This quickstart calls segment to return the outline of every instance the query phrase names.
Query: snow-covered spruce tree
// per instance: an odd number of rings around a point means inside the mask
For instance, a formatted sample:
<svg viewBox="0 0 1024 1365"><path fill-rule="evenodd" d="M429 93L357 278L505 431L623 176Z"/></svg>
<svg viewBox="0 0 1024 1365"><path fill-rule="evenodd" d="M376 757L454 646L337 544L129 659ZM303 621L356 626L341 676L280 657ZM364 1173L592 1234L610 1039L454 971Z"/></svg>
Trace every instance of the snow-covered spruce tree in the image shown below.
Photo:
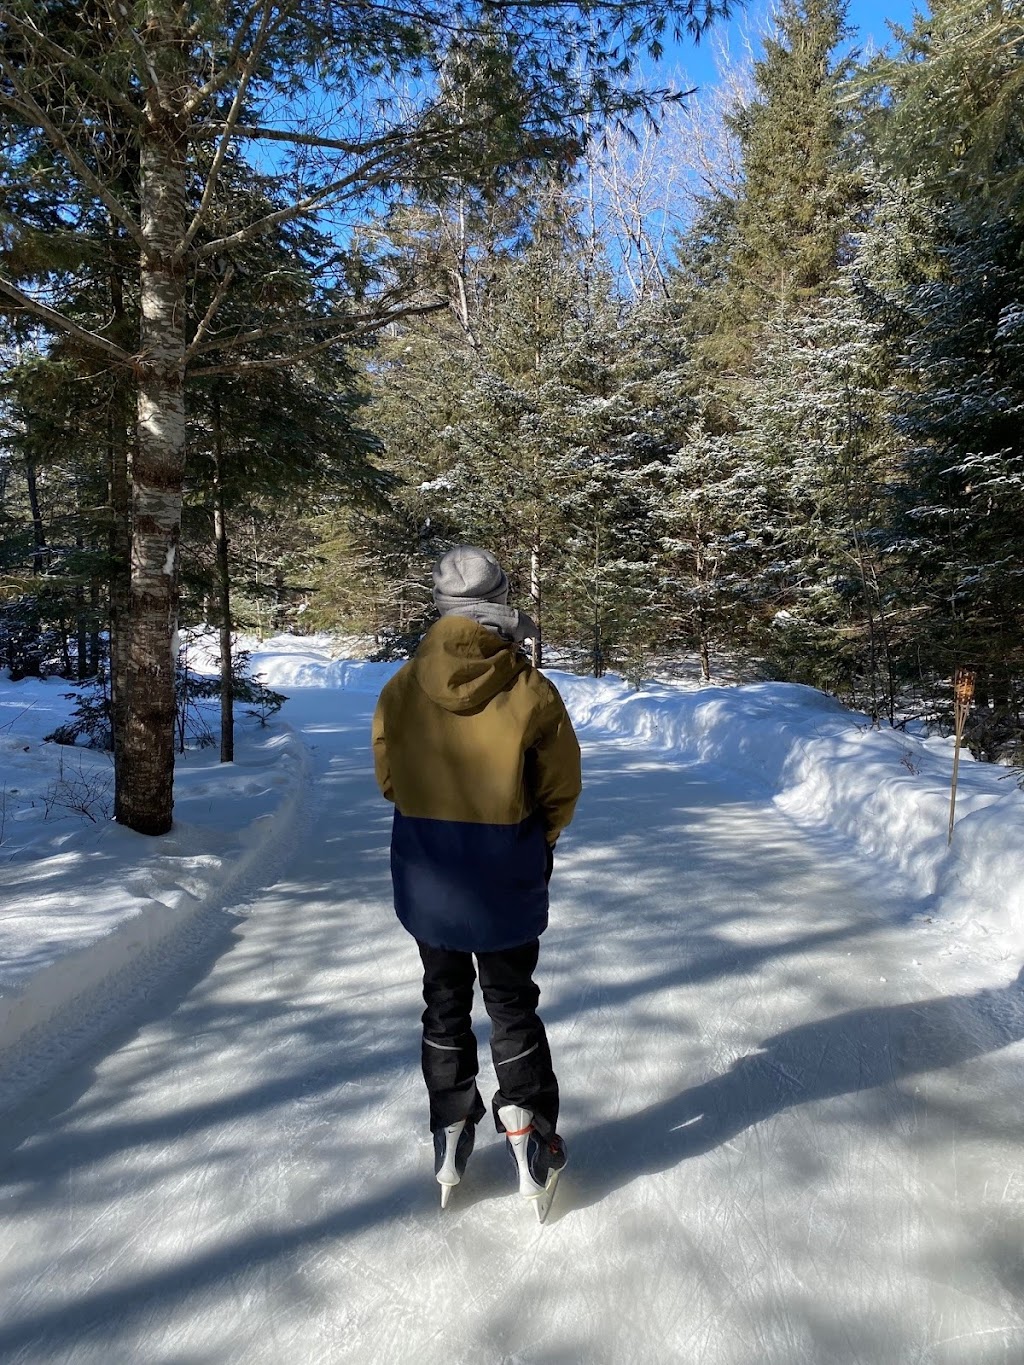
<svg viewBox="0 0 1024 1365"><path fill-rule="evenodd" d="M661 473L672 445L678 374L670 366L670 348L657 331L668 310L656 297L630 306L618 299L608 268L591 254L563 333L545 354L547 380L542 390L545 460L563 530L548 555L551 634L578 652L597 676L614 664L638 676L650 651L667 645L659 544L653 510L659 495Z"/></svg>
<svg viewBox="0 0 1024 1365"><path fill-rule="evenodd" d="M891 588L880 528L892 475L893 454L880 395L880 375L884 374L878 326L864 316L847 272L826 293L794 315L762 328L759 355L751 376L739 386L744 420L735 440L764 482L761 578L754 597L760 603L758 640L767 662L778 673L846 695L877 717L885 711L892 720L894 699L891 647Z"/></svg>
<svg viewBox="0 0 1024 1365"><path fill-rule="evenodd" d="M728 116L739 171L702 200L691 230L683 237L672 282L673 295L693 323L693 376L700 418L679 448L673 506L699 520L686 539L691 558L726 574L729 591L723 600L697 580L693 602L718 602L719 624L728 626L732 643L767 655L778 673L827 685L850 686L861 664L828 660L839 645L851 656L850 639L864 633L870 694L878 693L877 601L867 610L865 593L877 595L862 553L866 524L856 489L870 487L877 477L869 467L857 474L850 466L866 454L860 431L871 420L863 409L871 381L862 374L851 387L850 347L872 342L840 277L864 190L849 153L850 118L842 103L850 63L837 53L845 36L845 6L832 0L785 0L753 68L753 93ZM851 577L860 584L861 621L851 622ZM701 457L711 460L708 492L698 484Z"/></svg>
<svg viewBox="0 0 1024 1365"><path fill-rule="evenodd" d="M327 505L315 528L325 548L324 562L314 575L313 618L325 622L340 618L351 628L378 633L382 649L403 651L422 631L430 605L429 570L432 560L460 535L446 508L454 484L452 431L462 414L462 397L479 370L476 354L482 297L500 256L503 231L488 216L464 215L464 204L431 206L405 207L389 216L386 226L392 248L427 283L449 298L449 307L417 319L409 319L380 338L368 358L366 423L382 447L380 462L392 484L384 507L354 509Z"/></svg>
<svg viewBox="0 0 1024 1365"><path fill-rule="evenodd" d="M750 618L760 607L755 587L766 515L766 495L762 472L729 435L712 433L698 403L696 413L657 475L661 489L653 514L659 533L662 614L669 643L698 651L702 680L711 681L713 659L717 651L750 639Z"/></svg>
<svg viewBox="0 0 1024 1365"><path fill-rule="evenodd" d="M946 243L940 248L945 277L915 290L910 303L918 328L907 339L896 422L907 443L894 547L909 575L909 594L915 610L915 649L934 688L960 665L972 666L978 674L978 701L969 738L979 753L991 758L1020 748L1024 694L1024 221L984 223L950 210Z"/></svg>
<svg viewBox="0 0 1024 1365"><path fill-rule="evenodd" d="M877 58L866 71L870 84L885 92L872 121L874 141L888 168L916 180L935 201L949 200L977 208L984 217L993 219L1018 211L1024 195L1024 7L1016 0L931 0L926 12L917 14L910 29L899 33L903 43L895 56Z"/></svg>
<svg viewBox="0 0 1024 1365"><path fill-rule="evenodd" d="M892 551L906 567L908 612L914 628L902 651L906 671L934 696L946 694L953 668L970 664L978 673L978 699L968 736L976 751L990 756L1020 747L1024 660L1021 653L1022 591L1021 309L1024 296L1024 106L1020 100L1024 19L1020 6L941 0L904 37L903 49L894 59L876 64L869 73L880 90L872 135L879 159L891 178L903 175L926 205L923 268L896 297L888 330L895 334L899 360L893 377L897 430L907 444Z"/></svg>
<svg viewBox="0 0 1024 1365"><path fill-rule="evenodd" d="M458 180L432 201L403 202L388 211L376 230L386 243L387 270L417 280L422 291L447 300L447 305L388 330L367 357L368 421L383 447L383 462L393 483L386 507L360 510L326 509L316 529L331 547L315 577L312 610L317 620L343 619L355 628L378 632L385 652L406 650L423 630L430 609L429 572L431 561L455 540L471 538L473 515L463 516L455 506L464 469L452 467L458 453L452 436L464 413L463 396L489 374L486 352L496 305L500 313L507 272L527 242L547 176L520 171L513 177L494 175L478 184ZM461 104L464 91L452 95Z"/></svg>
<svg viewBox="0 0 1024 1365"><path fill-rule="evenodd" d="M652 641L663 642L657 535L651 515L658 462L666 459L674 436L666 436L673 383L658 304L631 309L616 295L609 267L576 223L571 195L559 193L535 225L528 249L502 273L485 309L478 374L463 398L463 413L449 430L453 459L442 490L446 514L477 536L502 545L549 641L567 648L598 673L614 662L635 668Z"/></svg>
<svg viewBox="0 0 1024 1365"><path fill-rule="evenodd" d="M851 202L858 196L858 182L843 154L846 121L840 99L850 68L849 61L835 54L847 34L845 0L782 0L753 71L754 98L736 110L729 122L739 145L743 179L735 196L733 237L726 260L719 348L724 357L740 363L751 354L762 321L797 311L828 288L836 273L843 236L849 225Z"/></svg>
<svg viewBox="0 0 1024 1365"><path fill-rule="evenodd" d="M587 314L585 283L579 269L581 242L557 185L543 191L541 208L530 224L530 238L520 255L507 260L488 291L479 318L479 342L458 410L446 432L450 462L436 490L441 496L439 511L459 528L459 536L493 545L508 565L520 599L535 618L544 636L550 615L551 553L558 550L564 531L555 461L561 457L568 439L567 410L579 394L567 369L574 363L573 342L580 317ZM540 640L534 650L539 662Z"/></svg>

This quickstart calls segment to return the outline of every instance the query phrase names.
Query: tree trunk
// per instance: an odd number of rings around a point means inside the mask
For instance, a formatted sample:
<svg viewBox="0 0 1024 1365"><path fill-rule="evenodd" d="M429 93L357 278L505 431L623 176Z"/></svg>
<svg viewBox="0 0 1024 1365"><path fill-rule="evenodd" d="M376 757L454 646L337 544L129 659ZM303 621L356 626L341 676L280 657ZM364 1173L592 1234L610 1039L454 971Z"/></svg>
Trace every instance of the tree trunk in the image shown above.
<svg viewBox="0 0 1024 1365"><path fill-rule="evenodd" d="M233 722L232 634L229 554L223 474L223 458L220 401L215 393L213 401L214 503L214 522L216 561L217 604L220 638L220 707L221 727L220 760L224 764L234 760Z"/></svg>
<svg viewBox="0 0 1024 1365"><path fill-rule="evenodd" d="M101 668L101 633L100 629L101 613L101 588L100 579L97 575L93 575L90 582L89 602L90 606L90 626L88 640L89 677L98 678Z"/></svg>
<svg viewBox="0 0 1024 1365"><path fill-rule="evenodd" d="M254 589L255 607L257 619L257 639L261 642L265 639L261 598L260 560L256 519L252 516L252 533L254 576Z"/></svg>
<svg viewBox="0 0 1024 1365"><path fill-rule="evenodd" d="M695 554L695 577L698 587L697 603L695 616L701 674L701 681L706 684L711 682L710 663L710 645L705 604L705 595L708 584L708 573L703 544L700 538L701 529L698 524Z"/></svg>
<svg viewBox="0 0 1024 1365"><path fill-rule="evenodd" d="M132 483L131 577L126 646L127 699L121 788L117 801L117 818L138 832L155 835L167 832L172 824L179 538L186 437L183 383L185 338L184 266L174 258L186 228L185 138L174 114L186 93L182 73L185 45L175 7L165 0L148 0L147 41L159 84L147 92L147 120L140 146L140 218L145 245L140 264L141 343L137 375L138 447Z"/></svg>
<svg viewBox="0 0 1024 1365"><path fill-rule="evenodd" d="M128 694L126 640L130 592L131 511L129 463L133 448L132 389L130 377L115 376L107 416L108 498L110 509L108 540L110 567L108 584L109 670L109 699L114 771L114 816L117 821L123 822L119 795L125 786L126 761L124 744ZM133 330L125 309L124 281L116 265L112 264L108 279L113 337L127 350L134 349ZM116 225L110 220L108 230L112 245L119 236ZM98 672L100 661L98 638L94 656Z"/></svg>
<svg viewBox="0 0 1024 1365"><path fill-rule="evenodd" d="M537 634L531 644L531 657L533 665L538 668L542 666L543 654L542 627L542 601L540 575L540 551L539 542L540 538L539 527L535 527L534 542L531 548L530 561L530 593L532 610L537 627Z"/></svg>
<svg viewBox="0 0 1024 1365"><path fill-rule="evenodd" d="M35 466L31 458L26 458L25 466L27 490L33 527L33 574L42 575L45 570L46 535L38 493L38 486Z"/></svg>
<svg viewBox="0 0 1024 1365"><path fill-rule="evenodd" d="M272 628L275 634L284 632L287 626L287 591L285 579L282 569L279 564L274 567L274 608L272 616Z"/></svg>
<svg viewBox="0 0 1024 1365"><path fill-rule="evenodd" d="M89 677L88 640L85 587L80 583L74 587L76 650L75 678L80 682ZM81 486L76 480L76 510L81 515L82 507ZM85 548L85 539L79 531L75 538L76 549L81 553Z"/></svg>
<svg viewBox="0 0 1024 1365"><path fill-rule="evenodd" d="M125 740L128 699L127 636L130 594L131 515L128 466L129 456L127 434L114 413L109 417L108 442L111 519L109 546L112 565L109 592L111 726L114 756L115 792L114 812L116 821L125 822L120 806L120 796L126 784L126 766Z"/></svg>
<svg viewBox="0 0 1024 1365"><path fill-rule="evenodd" d="M699 607L697 614L698 635L701 681L706 684L711 683L710 660L710 647L705 614L703 607Z"/></svg>

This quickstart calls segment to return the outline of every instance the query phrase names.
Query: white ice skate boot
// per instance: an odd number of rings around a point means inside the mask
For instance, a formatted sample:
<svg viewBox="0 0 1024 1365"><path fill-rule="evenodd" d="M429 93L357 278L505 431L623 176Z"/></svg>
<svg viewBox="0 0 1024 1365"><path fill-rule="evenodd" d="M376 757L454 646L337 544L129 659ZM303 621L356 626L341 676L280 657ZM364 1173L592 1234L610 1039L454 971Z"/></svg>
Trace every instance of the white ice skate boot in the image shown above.
<svg viewBox="0 0 1024 1365"><path fill-rule="evenodd" d="M453 1124L434 1131L435 1175L440 1188L440 1201L442 1209L446 1208L452 1191L460 1182L473 1149L475 1138L475 1126L466 1120L461 1120Z"/></svg>
<svg viewBox="0 0 1024 1365"><path fill-rule="evenodd" d="M544 1222L550 1208L559 1176L567 1161L565 1142L557 1135L543 1140L534 1130L532 1112L519 1106L504 1106L498 1109L498 1116L506 1131L507 1147L516 1168L520 1195L532 1201L539 1222Z"/></svg>

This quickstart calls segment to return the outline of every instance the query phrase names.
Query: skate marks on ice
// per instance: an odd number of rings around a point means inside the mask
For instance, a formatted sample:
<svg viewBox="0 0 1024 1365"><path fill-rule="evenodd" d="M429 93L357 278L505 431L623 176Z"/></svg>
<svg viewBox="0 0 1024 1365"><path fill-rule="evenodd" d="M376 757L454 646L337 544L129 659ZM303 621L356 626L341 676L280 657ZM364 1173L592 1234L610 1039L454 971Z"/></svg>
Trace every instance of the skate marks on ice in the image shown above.
<svg viewBox="0 0 1024 1365"><path fill-rule="evenodd" d="M148 1015L95 1051L91 1070L81 1070L22 1107L0 1173L0 1207L6 1227L0 1250L0 1360L42 1361L306 1360L298 1325L306 1322L320 1351L331 1338L336 1285L328 1290L310 1267L332 1266L335 1250L433 1215L435 1203L415 1146L423 1111L418 1064L418 989L415 952L387 909L387 811L374 801L364 753L356 749L320 771L321 817L288 876L246 908L230 942L178 991L154 1001ZM365 747L368 718L361 715L352 739Z"/></svg>
<svg viewBox="0 0 1024 1365"><path fill-rule="evenodd" d="M586 744L587 795L555 862L552 923L540 960L541 1005L559 1067L570 1164L543 1229L516 1197L502 1140L484 1122L464 1182L440 1215L418 1065L419 980L415 949L392 918L387 871L388 810L374 796L365 740L372 698L303 698L318 759L320 812L288 875L244 911L230 949L95 1062L93 1074L21 1116L24 1137L2 1174L0 1358L26 1365L97 1365L137 1360L158 1365L290 1365L305 1361L497 1365L1019 1365L1008 1304L1021 1292L1020 1239L1006 1213L1019 1203L1019 1015L1010 976L987 992L912 976L904 913L858 870L721 775L650 759L623 742ZM928 1279L955 1305L945 1319L929 1300ZM963 1159L947 1160L952 1135Z"/></svg>
<svg viewBox="0 0 1024 1365"><path fill-rule="evenodd" d="M1016 1099L1024 1082L1024 981L1009 964L999 985L974 986L908 918L920 903L834 839L806 836L726 774L630 756L614 741L587 745L589 786L574 844L566 848L553 885L563 928L547 945L542 1006L563 1077L563 1123L574 1161L548 1225L567 1229L580 1220L633 1231L633 1247L664 1296L674 1275L687 1284L685 1303L672 1313L681 1360L959 1362L1014 1365L1024 1358L1023 1136ZM634 1281L632 1321L666 1321L665 1302L645 1280Z"/></svg>
<svg viewBox="0 0 1024 1365"><path fill-rule="evenodd" d="M857 1010L801 1025L764 1040L759 1049L734 1061L728 1071L637 1112L606 1121L575 1135L576 1167L571 1204L581 1209L634 1180L708 1152L751 1127L793 1106L888 1086L897 1088L909 1077L962 1065L1024 1040L1024 971L1006 987L980 990L974 994ZM968 1121L977 1134L1005 1138L1005 1132L982 1111Z"/></svg>

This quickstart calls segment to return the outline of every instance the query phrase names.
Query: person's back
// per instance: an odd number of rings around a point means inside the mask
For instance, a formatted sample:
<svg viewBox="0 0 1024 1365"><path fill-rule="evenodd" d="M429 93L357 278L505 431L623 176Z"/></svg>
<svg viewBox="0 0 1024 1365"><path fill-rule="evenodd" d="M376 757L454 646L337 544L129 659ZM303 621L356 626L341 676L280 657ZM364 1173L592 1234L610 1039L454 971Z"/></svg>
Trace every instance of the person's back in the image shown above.
<svg viewBox="0 0 1024 1365"><path fill-rule="evenodd" d="M559 1095L542 1024L536 1014L538 992L532 978L548 913L548 888L554 843L571 818L580 789L580 750L558 691L515 648L535 629L529 618L507 606L508 579L489 552L460 545L434 565L435 600L444 615L426 634L414 658L384 687L374 716L374 766L382 793L396 804L392 838L392 868L396 913L417 941L424 967L423 1065L443 1199L461 1175L483 1107L476 1085L477 1055L470 1020L475 954L485 1001L492 1020L492 1053L500 1086L493 1105L498 1131L508 1131L525 1193L541 1193L564 1162L564 1145L555 1133Z"/></svg>
<svg viewBox="0 0 1024 1365"><path fill-rule="evenodd" d="M377 745L378 779L396 806L392 848L396 909L403 924L414 936L437 947L473 952L510 948L539 935L547 924L547 851L570 818L579 792L578 745L556 689L493 631L460 616L446 616L430 629L414 659L385 687L380 700L378 725L387 745Z"/></svg>

